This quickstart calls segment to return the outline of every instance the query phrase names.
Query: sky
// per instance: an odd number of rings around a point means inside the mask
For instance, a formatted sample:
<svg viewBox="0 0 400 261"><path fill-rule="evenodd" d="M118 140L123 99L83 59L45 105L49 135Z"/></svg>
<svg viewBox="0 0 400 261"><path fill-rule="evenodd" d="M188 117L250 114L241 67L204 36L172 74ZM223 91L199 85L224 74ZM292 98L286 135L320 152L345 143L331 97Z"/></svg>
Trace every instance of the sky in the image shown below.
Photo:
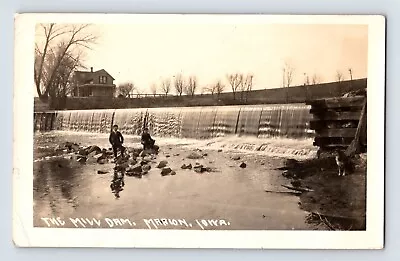
<svg viewBox="0 0 400 261"><path fill-rule="evenodd" d="M348 69L352 69L353 79L367 77L368 40L368 25L358 25L328 24L323 25L303 24L230 24L226 23L212 24L164 24L151 23L147 24L92 24L89 31L99 37L96 44L86 54L84 62L87 68L92 67L96 70L105 69L114 77L116 85L126 82L132 82L144 93L151 93L150 88L152 84L160 85L163 78L171 78L180 73L185 77L196 76L199 86L206 86L221 80L226 86L226 91L230 89L226 75L232 73L254 74L253 89L268 89L282 86L282 70L285 63L289 63L294 69L293 85L303 85L306 73L311 78L313 74L317 74L321 82L335 81L337 70L341 71L346 79L351 78Z"/></svg>

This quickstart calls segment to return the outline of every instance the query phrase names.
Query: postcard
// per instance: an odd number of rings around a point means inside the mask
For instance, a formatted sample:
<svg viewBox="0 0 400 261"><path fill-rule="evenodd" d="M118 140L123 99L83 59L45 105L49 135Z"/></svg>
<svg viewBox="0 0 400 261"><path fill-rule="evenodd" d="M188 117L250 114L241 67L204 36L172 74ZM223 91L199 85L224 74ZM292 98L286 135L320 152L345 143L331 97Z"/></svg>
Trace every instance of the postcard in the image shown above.
<svg viewBox="0 0 400 261"><path fill-rule="evenodd" d="M382 249L384 237L384 185L385 17L376 15L301 15L117 14L27 13L15 15L14 86L13 240L18 247L204 248L303 249Z"/></svg>

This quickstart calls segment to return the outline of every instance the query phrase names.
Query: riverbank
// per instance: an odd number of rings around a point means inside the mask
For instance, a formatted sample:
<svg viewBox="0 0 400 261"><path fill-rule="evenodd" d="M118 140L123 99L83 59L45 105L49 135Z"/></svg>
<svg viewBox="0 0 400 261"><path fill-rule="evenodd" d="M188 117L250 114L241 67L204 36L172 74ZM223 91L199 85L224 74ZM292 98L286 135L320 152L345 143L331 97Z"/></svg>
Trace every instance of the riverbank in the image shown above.
<svg viewBox="0 0 400 261"><path fill-rule="evenodd" d="M312 159L301 161L286 161L283 174L290 180L292 189L299 192L301 209L311 213L308 217L308 222L315 224L317 229L344 230L366 230L366 224L366 154L357 155L353 160L355 167L354 172L344 176L338 176L338 170L334 157L329 157L322 159Z"/></svg>

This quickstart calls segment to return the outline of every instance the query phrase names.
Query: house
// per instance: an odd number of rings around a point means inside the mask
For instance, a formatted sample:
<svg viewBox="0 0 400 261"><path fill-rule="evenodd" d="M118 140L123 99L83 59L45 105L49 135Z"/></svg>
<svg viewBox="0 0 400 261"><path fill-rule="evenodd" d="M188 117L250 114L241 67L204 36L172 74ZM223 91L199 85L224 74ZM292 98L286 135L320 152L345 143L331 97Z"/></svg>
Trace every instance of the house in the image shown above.
<svg viewBox="0 0 400 261"><path fill-rule="evenodd" d="M91 67L90 71L75 71L73 78L73 91L72 96L79 97L97 97L99 96L114 97L115 92L116 88L115 84L112 82L115 80L108 72L103 69L97 71L93 71L93 67Z"/></svg>

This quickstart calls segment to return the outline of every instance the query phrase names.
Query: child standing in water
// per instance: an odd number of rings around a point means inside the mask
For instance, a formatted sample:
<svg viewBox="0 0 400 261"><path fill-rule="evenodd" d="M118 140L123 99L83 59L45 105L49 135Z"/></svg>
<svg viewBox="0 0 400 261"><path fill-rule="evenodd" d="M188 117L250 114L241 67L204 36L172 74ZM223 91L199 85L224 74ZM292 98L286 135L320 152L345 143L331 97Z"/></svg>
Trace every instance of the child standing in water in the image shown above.
<svg viewBox="0 0 400 261"><path fill-rule="evenodd" d="M124 139L122 135L118 130L118 125L113 125L113 127L109 137L109 142L111 143L115 159L116 157L117 159L117 153L119 149L121 153L122 158L123 157L124 149L125 149L122 145L124 141Z"/></svg>

